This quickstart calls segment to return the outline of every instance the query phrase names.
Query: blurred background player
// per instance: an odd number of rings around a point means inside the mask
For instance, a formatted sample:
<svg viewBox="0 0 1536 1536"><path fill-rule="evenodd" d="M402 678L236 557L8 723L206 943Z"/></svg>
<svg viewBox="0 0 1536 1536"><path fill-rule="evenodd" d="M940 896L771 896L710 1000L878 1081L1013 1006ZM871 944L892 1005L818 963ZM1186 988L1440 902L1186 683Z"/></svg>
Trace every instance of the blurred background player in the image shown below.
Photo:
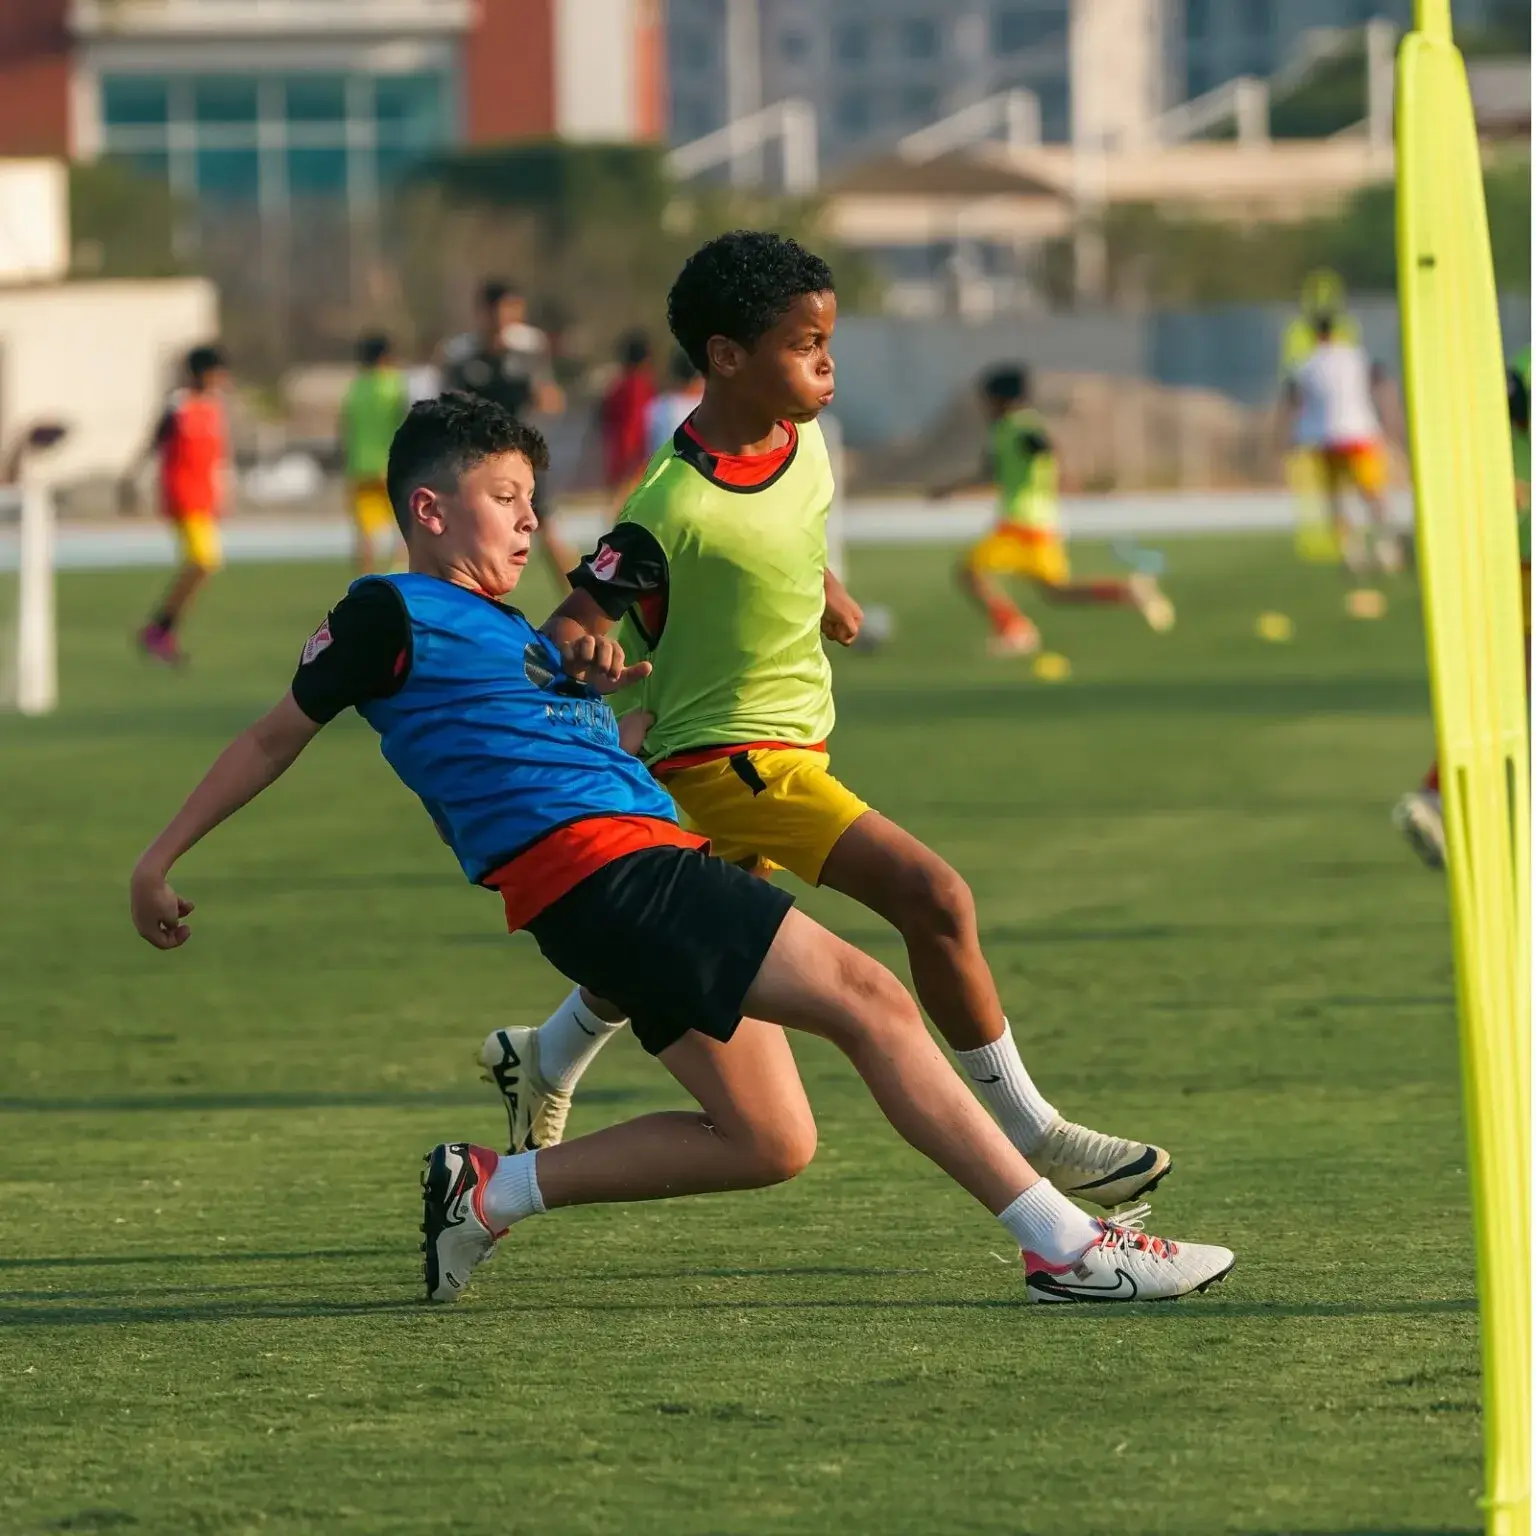
<svg viewBox="0 0 1536 1536"><path fill-rule="evenodd" d="M704 395L704 379L683 350L677 347L669 361L665 388L654 396L647 407L645 423L647 458L671 442L676 431L697 407Z"/></svg>
<svg viewBox="0 0 1536 1536"><path fill-rule="evenodd" d="M350 513L354 531L354 566L360 574L369 574L382 567L376 563L380 544L393 548L397 529L387 490L386 475L390 442L409 409L410 401L406 377L395 364L389 339L377 333L361 337L357 347L358 370L343 400L340 423Z"/></svg>
<svg viewBox="0 0 1536 1536"><path fill-rule="evenodd" d="M1385 378L1358 342L1340 338L1331 315L1324 313L1312 319L1314 346L1288 377L1282 394L1281 429L1286 442L1312 456L1315 482L1322 486L1333 538L1355 587L1347 600L1350 612L1358 617L1377 617L1383 610L1383 600L1366 585L1371 571L1396 572L1403 567L1402 543L1389 524L1386 497L1387 464L1382 423L1376 400ZM1349 520L1345 496L1352 488L1366 509L1367 527L1358 534Z"/></svg>
<svg viewBox="0 0 1536 1536"><path fill-rule="evenodd" d="M1521 561L1528 668L1531 626L1531 533L1530 352L1528 347L1517 356L1507 373L1507 383L1515 482L1519 556ZM1443 812L1437 762L1432 765L1419 789L1403 796L1393 810L1394 823L1426 865L1433 868L1443 867L1445 855Z"/></svg>
<svg viewBox="0 0 1536 1536"><path fill-rule="evenodd" d="M1531 613L1531 440L1530 429L1531 355L1528 347L1516 356L1506 375L1515 485L1519 556L1521 561L1528 674L1530 659ZM1445 860L1445 839L1438 762L1432 764L1419 789L1403 795L1393 809L1393 822L1424 863L1432 868L1442 868Z"/></svg>
<svg viewBox="0 0 1536 1536"><path fill-rule="evenodd" d="M150 458L157 458L162 511L176 529L181 563L167 591L136 639L146 655L174 664L185 660L176 634L196 594L223 562L217 521L226 505L231 477L229 434L223 395L231 381L227 360L220 346L207 344L193 348L186 358L184 384L172 394L150 440L119 489L124 511L132 511L137 505L136 475Z"/></svg>
<svg viewBox="0 0 1536 1536"><path fill-rule="evenodd" d="M443 390L469 393L495 402L517 421L526 421L532 412L552 417L564 411L565 398L554 378L550 343L544 332L528 322L526 297L505 279L486 279L479 290L475 328L449 340L442 348L440 375ZM554 503L546 485L538 493L539 544L557 582L564 587L566 573L576 565L577 553L561 536L554 520Z"/></svg>
<svg viewBox="0 0 1536 1536"><path fill-rule="evenodd" d="M1359 325L1345 307L1345 286L1340 275L1328 269L1316 269L1306 275L1301 289L1298 313L1288 323L1282 335L1279 380L1282 392L1294 372L1308 359L1316 344L1316 323L1322 317L1331 320L1336 338L1356 345L1362 340ZM1296 550L1303 559L1318 563L1335 564L1341 556L1327 516L1326 500L1314 453L1287 441L1284 452L1285 477L1296 499Z"/></svg>
<svg viewBox="0 0 1536 1536"><path fill-rule="evenodd" d="M650 343L644 332L636 329L622 337L618 350L619 372L603 394L598 407L598 420L602 444L605 488L621 501L638 480L650 456L646 432L647 411L657 392Z"/></svg>
<svg viewBox="0 0 1536 1536"><path fill-rule="evenodd" d="M1059 524L1056 457L1045 420L1030 404L1030 377L1023 365L1004 365L991 368L979 381L980 398L988 426L986 454L979 475L935 487L930 493L936 500L968 492L996 490L998 498L996 527L969 550L959 570L961 585L991 623L990 649L994 655L1027 655L1039 650L1040 630L1006 594L995 578L1009 576L1030 579L1050 601L1136 607L1154 630L1167 631L1175 620L1174 608L1150 574L1073 583Z"/></svg>

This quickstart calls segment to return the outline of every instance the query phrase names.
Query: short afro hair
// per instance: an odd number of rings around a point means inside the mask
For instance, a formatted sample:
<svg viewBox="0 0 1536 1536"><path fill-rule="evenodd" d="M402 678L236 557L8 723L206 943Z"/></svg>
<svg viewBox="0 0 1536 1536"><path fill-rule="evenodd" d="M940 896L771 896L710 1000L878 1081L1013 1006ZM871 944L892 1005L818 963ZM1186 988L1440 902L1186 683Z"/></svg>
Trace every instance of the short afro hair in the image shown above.
<svg viewBox="0 0 1536 1536"><path fill-rule="evenodd" d="M708 371L708 342L712 336L722 335L749 349L782 318L796 299L806 294L835 291L833 274L826 262L789 238L763 231L737 230L710 240L688 259L669 293L667 311L669 329L688 358L702 374Z"/></svg>
<svg viewBox="0 0 1536 1536"><path fill-rule="evenodd" d="M215 343L206 343L193 347L187 354L185 364L187 374L194 381L200 384L210 373L228 368L228 358L222 347Z"/></svg>
<svg viewBox="0 0 1536 1536"><path fill-rule="evenodd" d="M1004 404L1012 404L1027 400L1030 394L1031 382L1029 371L1023 364L1002 364L991 367L983 374L980 382L982 394L989 399Z"/></svg>
<svg viewBox="0 0 1536 1536"><path fill-rule="evenodd" d="M356 359L364 367L376 366L392 354L392 345L389 337L381 332L371 332L360 337L356 345Z"/></svg>
<svg viewBox="0 0 1536 1536"><path fill-rule="evenodd" d="M413 520L409 505L411 493L423 484L441 490L487 458L506 453L521 453L537 473L548 468L548 447L538 430L519 422L495 402L463 393L450 393L414 404L392 440L387 467L387 490L400 532L407 537Z"/></svg>

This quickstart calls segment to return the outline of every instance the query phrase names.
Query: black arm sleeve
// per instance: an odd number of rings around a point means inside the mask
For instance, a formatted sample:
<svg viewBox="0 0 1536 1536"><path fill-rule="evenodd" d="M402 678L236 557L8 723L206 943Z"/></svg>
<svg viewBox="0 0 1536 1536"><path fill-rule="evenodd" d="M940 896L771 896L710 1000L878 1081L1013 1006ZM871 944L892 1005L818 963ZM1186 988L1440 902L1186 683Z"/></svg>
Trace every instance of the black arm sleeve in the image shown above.
<svg viewBox="0 0 1536 1536"><path fill-rule="evenodd" d="M1031 456L1045 454L1051 452L1051 440L1044 430L1031 426L1021 431L1019 435L1020 443Z"/></svg>
<svg viewBox="0 0 1536 1536"><path fill-rule="evenodd" d="M305 715L318 724L326 724L346 708L396 693L406 680L410 663L410 625L402 599L390 582L370 580L345 596L307 642L290 687L293 697Z"/></svg>
<svg viewBox="0 0 1536 1536"><path fill-rule="evenodd" d="M594 551L567 577L572 587L588 593L611 620L619 620L632 607L646 599L666 593L669 577L667 558L656 539L647 529L631 523L620 523L601 538Z"/></svg>

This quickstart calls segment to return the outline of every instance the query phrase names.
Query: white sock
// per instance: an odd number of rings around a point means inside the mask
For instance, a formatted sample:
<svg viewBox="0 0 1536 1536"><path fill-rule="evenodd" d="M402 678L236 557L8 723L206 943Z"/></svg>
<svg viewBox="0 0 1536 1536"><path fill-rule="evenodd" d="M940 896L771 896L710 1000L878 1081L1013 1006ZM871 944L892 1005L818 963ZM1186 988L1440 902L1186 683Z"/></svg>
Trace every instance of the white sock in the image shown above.
<svg viewBox="0 0 1536 1536"><path fill-rule="evenodd" d="M537 1149L520 1153L501 1155L486 1188L483 1200L484 1214L493 1231L499 1234L516 1222L530 1216L545 1213L545 1208L536 1173Z"/></svg>
<svg viewBox="0 0 1536 1536"><path fill-rule="evenodd" d="M1003 1032L997 1040L974 1050L957 1052L957 1060L983 1100L993 1112L1010 1140L1023 1155L1028 1157L1038 1148L1047 1131L1058 1118L1057 1111L1039 1092L1023 1064L1006 1019Z"/></svg>
<svg viewBox="0 0 1536 1536"><path fill-rule="evenodd" d="M1017 1197L998 1217L1020 1247L1054 1265L1066 1265L1076 1260L1100 1235L1100 1225L1057 1190L1048 1180L1041 1179Z"/></svg>
<svg viewBox="0 0 1536 1536"><path fill-rule="evenodd" d="M583 1001L580 988L575 988L538 1031L538 1063L540 1073L553 1088L570 1090L574 1086L601 1048L627 1021L610 1022L600 1018Z"/></svg>

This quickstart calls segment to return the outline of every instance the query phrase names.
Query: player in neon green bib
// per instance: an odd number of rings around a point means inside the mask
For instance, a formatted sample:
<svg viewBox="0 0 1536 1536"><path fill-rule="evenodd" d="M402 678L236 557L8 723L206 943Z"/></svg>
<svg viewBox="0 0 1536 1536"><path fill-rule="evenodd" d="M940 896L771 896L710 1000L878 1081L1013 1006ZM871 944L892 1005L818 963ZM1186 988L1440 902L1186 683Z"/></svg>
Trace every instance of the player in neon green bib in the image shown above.
<svg viewBox="0 0 1536 1536"><path fill-rule="evenodd" d="M663 624L638 595L621 631L626 654L652 660L655 669L626 705L654 716L642 754L652 764L708 746L766 742L813 748L829 737L834 721L830 665L821 642L826 602L826 514L833 495L832 471L821 431L815 420L789 424L776 472L757 484L738 486L685 422L667 450L657 455L621 513L618 538L604 546L619 560L630 530L648 534L666 563L668 585L692 593L690 602L670 605ZM761 579L764 565L773 573L771 583Z"/></svg>
<svg viewBox="0 0 1536 1536"><path fill-rule="evenodd" d="M930 848L867 805L831 773L825 744L835 716L822 635L847 645L856 637L862 614L826 566L826 521L833 484L816 416L833 398L831 343L837 304L830 268L791 240L738 231L707 244L687 262L668 299L673 334L706 379L703 400L651 463L615 527L571 575L573 591L545 627L559 645L602 639L622 619L636 659L653 663L626 722L629 739L720 858L761 872L783 866L808 883L836 888L892 922L906 943L916 991L964 1070L1017 1148L1056 1189L1109 1207L1150 1190L1172 1165L1165 1150L1070 1123L1044 1098L1024 1067L980 945L974 901L962 877ZM568 1058L574 1020L590 1036L600 1027L601 1000L575 994L541 1031L494 1031L482 1047L481 1064L500 1086L516 1064L516 1090L503 1089L516 1141L532 1098L554 1103L527 1062L533 1057Z"/></svg>
<svg viewBox="0 0 1536 1536"><path fill-rule="evenodd" d="M349 507L354 527L354 562L361 575L374 572L380 543L394 544L396 524L384 481L391 441L410 408L409 394L403 374L394 365L388 338L377 333L361 338L357 351L359 368L344 397L341 415L341 437L349 495Z"/></svg>
<svg viewBox="0 0 1536 1536"><path fill-rule="evenodd" d="M1026 578L1052 603L1081 603L1135 607L1155 631L1167 631L1175 620L1175 610L1151 574L1073 582L1059 523L1057 458L1046 419L1030 404L1030 375L1021 364L992 367L980 380L980 399L988 424L986 455L979 475L933 488L931 495L938 500L962 492L996 488L997 520L994 528L968 551L959 572L962 587L987 616L993 631L988 649L1000 656L1034 654L1042 644L1039 629L1007 596L997 578Z"/></svg>

